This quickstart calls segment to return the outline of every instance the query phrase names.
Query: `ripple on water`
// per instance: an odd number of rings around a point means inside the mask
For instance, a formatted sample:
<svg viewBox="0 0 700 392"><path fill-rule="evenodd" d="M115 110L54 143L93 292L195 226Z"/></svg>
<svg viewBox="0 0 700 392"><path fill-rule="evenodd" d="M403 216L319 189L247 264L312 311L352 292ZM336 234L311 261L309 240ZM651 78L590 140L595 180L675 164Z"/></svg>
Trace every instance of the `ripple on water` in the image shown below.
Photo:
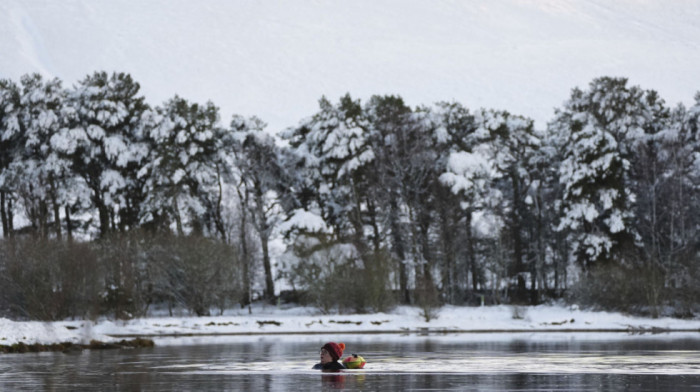
<svg viewBox="0 0 700 392"><path fill-rule="evenodd" d="M453 353L437 357L433 355L424 356L386 356L374 358L368 357L370 362L362 369L343 371L349 374L358 373L374 374L439 373L484 374L519 373L546 374L614 373L619 374L673 374L677 375L692 374L700 374L700 351L687 351L671 350L669 351L646 351L621 355L612 355L606 352L566 353L533 353L490 355L479 355L475 353L466 353L458 356ZM151 368L161 371L168 371L196 373L264 373L277 374L281 373L318 372L310 370L314 363L309 361L260 361L244 362L231 361L222 363L198 363L156 366Z"/></svg>

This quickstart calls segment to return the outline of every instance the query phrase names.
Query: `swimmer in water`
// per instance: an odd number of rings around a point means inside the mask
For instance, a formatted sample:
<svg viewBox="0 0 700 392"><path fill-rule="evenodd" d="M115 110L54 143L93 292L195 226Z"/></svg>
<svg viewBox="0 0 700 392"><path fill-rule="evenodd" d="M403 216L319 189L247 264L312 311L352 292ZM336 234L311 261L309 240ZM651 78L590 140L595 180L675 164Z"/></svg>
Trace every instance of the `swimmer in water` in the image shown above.
<svg viewBox="0 0 700 392"><path fill-rule="evenodd" d="M328 342L321 347L320 354L320 363L314 365L312 369L328 370L332 370L336 371L340 370L345 369L344 365L337 361L342 357L343 351L345 348L345 344L343 343Z"/></svg>

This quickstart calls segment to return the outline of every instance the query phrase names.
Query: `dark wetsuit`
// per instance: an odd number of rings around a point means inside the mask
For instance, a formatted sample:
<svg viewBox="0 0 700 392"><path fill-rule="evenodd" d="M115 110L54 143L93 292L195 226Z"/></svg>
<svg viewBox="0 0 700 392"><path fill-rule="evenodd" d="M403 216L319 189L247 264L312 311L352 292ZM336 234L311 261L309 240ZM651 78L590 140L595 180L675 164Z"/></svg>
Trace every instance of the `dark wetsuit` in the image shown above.
<svg viewBox="0 0 700 392"><path fill-rule="evenodd" d="M315 365L314 365L312 369L321 370L342 370L347 368L342 364L336 361L335 361L324 364L319 363Z"/></svg>

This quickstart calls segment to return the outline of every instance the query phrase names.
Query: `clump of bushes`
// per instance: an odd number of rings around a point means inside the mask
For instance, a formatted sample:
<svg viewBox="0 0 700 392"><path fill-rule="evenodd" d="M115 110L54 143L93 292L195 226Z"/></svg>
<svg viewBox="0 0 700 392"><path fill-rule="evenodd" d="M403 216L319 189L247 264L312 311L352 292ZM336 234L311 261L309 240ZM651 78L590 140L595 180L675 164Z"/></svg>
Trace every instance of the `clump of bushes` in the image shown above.
<svg viewBox="0 0 700 392"><path fill-rule="evenodd" d="M95 314L99 308L101 284L99 279L101 275L97 254L90 244L21 237L0 242L0 309L7 315L20 318L42 320L57 320L69 317L86 317Z"/></svg>
<svg viewBox="0 0 700 392"><path fill-rule="evenodd" d="M358 313L387 311L395 304L394 295L390 292L388 283L391 276L391 260L389 255L383 251L372 253L361 257L353 245L334 242L321 238L306 238L303 244L297 244L295 255L285 270L285 277L289 280L304 304L314 305L324 314L335 312L344 313L353 312Z"/></svg>
<svg viewBox="0 0 700 392"><path fill-rule="evenodd" d="M608 264L591 267L571 289L568 294L568 300L583 305L611 311L619 311L656 317L660 315L664 304L668 303L670 292L664 283L665 279L662 270L648 266L625 266L617 264Z"/></svg>
<svg viewBox="0 0 700 392"><path fill-rule="evenodd" d="M103 315L119 319L127 319L145 315L153 304L166 305L171 310L176 307L187 309L196 315L208 315L211 308L225 309L240 301L243 295L243 276L238 256L233 247L220 241L195 235L177 236L171 234L133 231L107 236L95 242L70 241L19 236L0 241L0 315L17 319L45 320L49 321L70 318L93 318Z"/></svg>

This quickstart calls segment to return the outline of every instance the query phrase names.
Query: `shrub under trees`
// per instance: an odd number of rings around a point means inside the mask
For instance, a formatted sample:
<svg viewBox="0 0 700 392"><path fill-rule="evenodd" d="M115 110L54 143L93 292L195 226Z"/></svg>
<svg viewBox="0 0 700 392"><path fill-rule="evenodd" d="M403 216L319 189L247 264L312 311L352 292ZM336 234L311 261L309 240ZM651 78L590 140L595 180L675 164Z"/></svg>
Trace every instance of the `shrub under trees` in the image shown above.
<svg viewBox="0 0 700 392"><path fill-rule="evenodd" d="M1 241L0 253L0 310L3 314L17 318L43 320L59 320L67 318L94 318L102 315L118 319L127 319L146 315L151 306L167 307L171 315L174 309L185 309L196 315L209 315L212 309L224 310L239 304L243 298L241 266L234 248L218 240L195 235L176 237L170 234L152 235L138 231L125 234L114 234L95 242L64 241L55 239L27 238L20 237Z"/></svg>

